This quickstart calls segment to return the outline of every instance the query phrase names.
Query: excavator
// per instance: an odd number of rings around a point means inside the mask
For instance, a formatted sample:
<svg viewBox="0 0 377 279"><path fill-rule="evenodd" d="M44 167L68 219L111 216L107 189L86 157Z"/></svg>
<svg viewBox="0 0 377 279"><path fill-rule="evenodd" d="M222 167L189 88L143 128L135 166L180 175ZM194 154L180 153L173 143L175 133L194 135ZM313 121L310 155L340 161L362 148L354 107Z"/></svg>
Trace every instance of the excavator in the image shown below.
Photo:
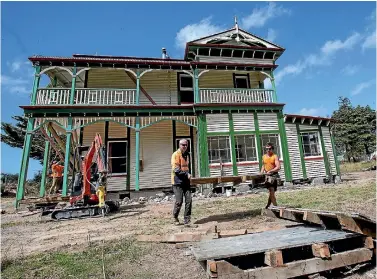
<svg viewBox="0 0 377 279"><path fill-rule="evenodd" d="M44 210L41 215L47 215L51 213L51 218L56 220L87 217L91 217L99 215L105 216L110 212L118 211L120 207L118 201L106 200L106 191L108 171L105 156L105 148L103 144L101 136L97 133L90 147L86 146L80 146L75 148L74 159L80 161L77 165L81 168L78 172L74 166L72 178L74 178L70 186L70 205L62 209ZM81 152L88 150L85 156L80 156Z"/></svg>

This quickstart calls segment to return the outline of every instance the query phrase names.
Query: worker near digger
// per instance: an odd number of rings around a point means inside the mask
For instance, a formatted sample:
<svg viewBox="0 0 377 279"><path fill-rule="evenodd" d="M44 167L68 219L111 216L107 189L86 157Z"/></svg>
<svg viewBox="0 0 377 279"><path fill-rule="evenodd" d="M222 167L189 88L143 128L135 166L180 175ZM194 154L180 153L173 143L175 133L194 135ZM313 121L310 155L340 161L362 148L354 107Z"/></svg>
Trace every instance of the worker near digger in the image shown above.
<svg viewBox="0 0 377 279"><path fill-rule="evenodd" d="M261 174L266 174L265 183L266 188L269 190L269 195L268 202L265 208L267 209L271 204L271 203L275 206L277 206L276 197L275 198L275 193L277 190L277 182L279 177L279 173L278 173L281 168L279 160L278 155L273 152L274 148L273 144L269 142L270 143L267 143L265 147L266 153L263 155L262 160L263 164L261 170Z"/></svg>
<svg viewBox="0 0 377 279"><path fill-rule="evenodd" d="M185 199L184 224L186 226L190 226L191 219L192 201L190 185L190 181L191 175L189 172L189 153L187 152L188 144L187 140L182 139L179 143L179 148L172 154L171 161L172 171L171 176L171 180L172 186L175 196L175 200L173 212L174 222L177 226L180 224L178 217L181 208L183 203L183 196Z"/></svg>
<svg viewBox="0 0 377 279"><path fill-rule="evenodd" d="M52 176L53 180L52 185L50 189L49 193L50 195L52 191L56 195L61 188L62 184L64 167L60 161L53 160L51 168L52 170Z"/></svg>

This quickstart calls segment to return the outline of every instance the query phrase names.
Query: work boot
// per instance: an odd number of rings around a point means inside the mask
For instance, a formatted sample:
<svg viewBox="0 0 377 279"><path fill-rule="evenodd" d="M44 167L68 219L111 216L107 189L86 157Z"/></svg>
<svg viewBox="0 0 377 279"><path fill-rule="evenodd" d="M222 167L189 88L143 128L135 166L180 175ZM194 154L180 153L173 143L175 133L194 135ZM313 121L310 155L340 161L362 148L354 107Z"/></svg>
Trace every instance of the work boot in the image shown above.
<svg viewBox="0 0 377 279"><path fill-rule="evenodd" d="M185 217L184 220L184 226L186 227L190 227L191 225L191 221L190 217Z"/></svg>
<svg viewBox="0 0 377 279"><path fill-rule="evenodd" d="M176 217L174 217L174 224L176 225L180 225L180 222L178 218Z"/></svg>

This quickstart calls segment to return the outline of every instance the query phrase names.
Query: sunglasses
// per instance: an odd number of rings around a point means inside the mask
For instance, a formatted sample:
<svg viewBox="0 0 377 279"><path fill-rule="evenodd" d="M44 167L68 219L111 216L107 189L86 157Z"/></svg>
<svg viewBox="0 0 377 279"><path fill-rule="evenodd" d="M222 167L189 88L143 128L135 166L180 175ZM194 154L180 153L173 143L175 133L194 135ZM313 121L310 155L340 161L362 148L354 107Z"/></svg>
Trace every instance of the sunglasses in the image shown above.
<svg viewBox="0 0 377 279"><path fill-rule="evenodd" d="M187 144L181 144L181 146L187 146Z"/></svg>
<svg viewBox="0 0 377 279"><path fill-rule="evenodd" d="M264 148L267 150L272 150L272 148Z"/></svg>

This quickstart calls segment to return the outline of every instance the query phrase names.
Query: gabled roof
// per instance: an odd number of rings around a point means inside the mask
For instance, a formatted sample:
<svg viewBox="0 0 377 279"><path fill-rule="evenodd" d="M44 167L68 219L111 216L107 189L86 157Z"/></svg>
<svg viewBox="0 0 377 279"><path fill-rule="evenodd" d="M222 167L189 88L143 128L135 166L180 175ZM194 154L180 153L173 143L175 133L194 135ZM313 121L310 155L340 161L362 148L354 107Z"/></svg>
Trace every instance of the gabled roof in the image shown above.
<svg viewBox="0 0 377 279"><path fill-rule="evenodd" d="M260 47L270 49L277 49L283 51L286 50L278 45L268 41L246 31L241 29L237 27L218 33L201 38L189 42L186 44L222 44L238 46L256 47Z"/></svg>

